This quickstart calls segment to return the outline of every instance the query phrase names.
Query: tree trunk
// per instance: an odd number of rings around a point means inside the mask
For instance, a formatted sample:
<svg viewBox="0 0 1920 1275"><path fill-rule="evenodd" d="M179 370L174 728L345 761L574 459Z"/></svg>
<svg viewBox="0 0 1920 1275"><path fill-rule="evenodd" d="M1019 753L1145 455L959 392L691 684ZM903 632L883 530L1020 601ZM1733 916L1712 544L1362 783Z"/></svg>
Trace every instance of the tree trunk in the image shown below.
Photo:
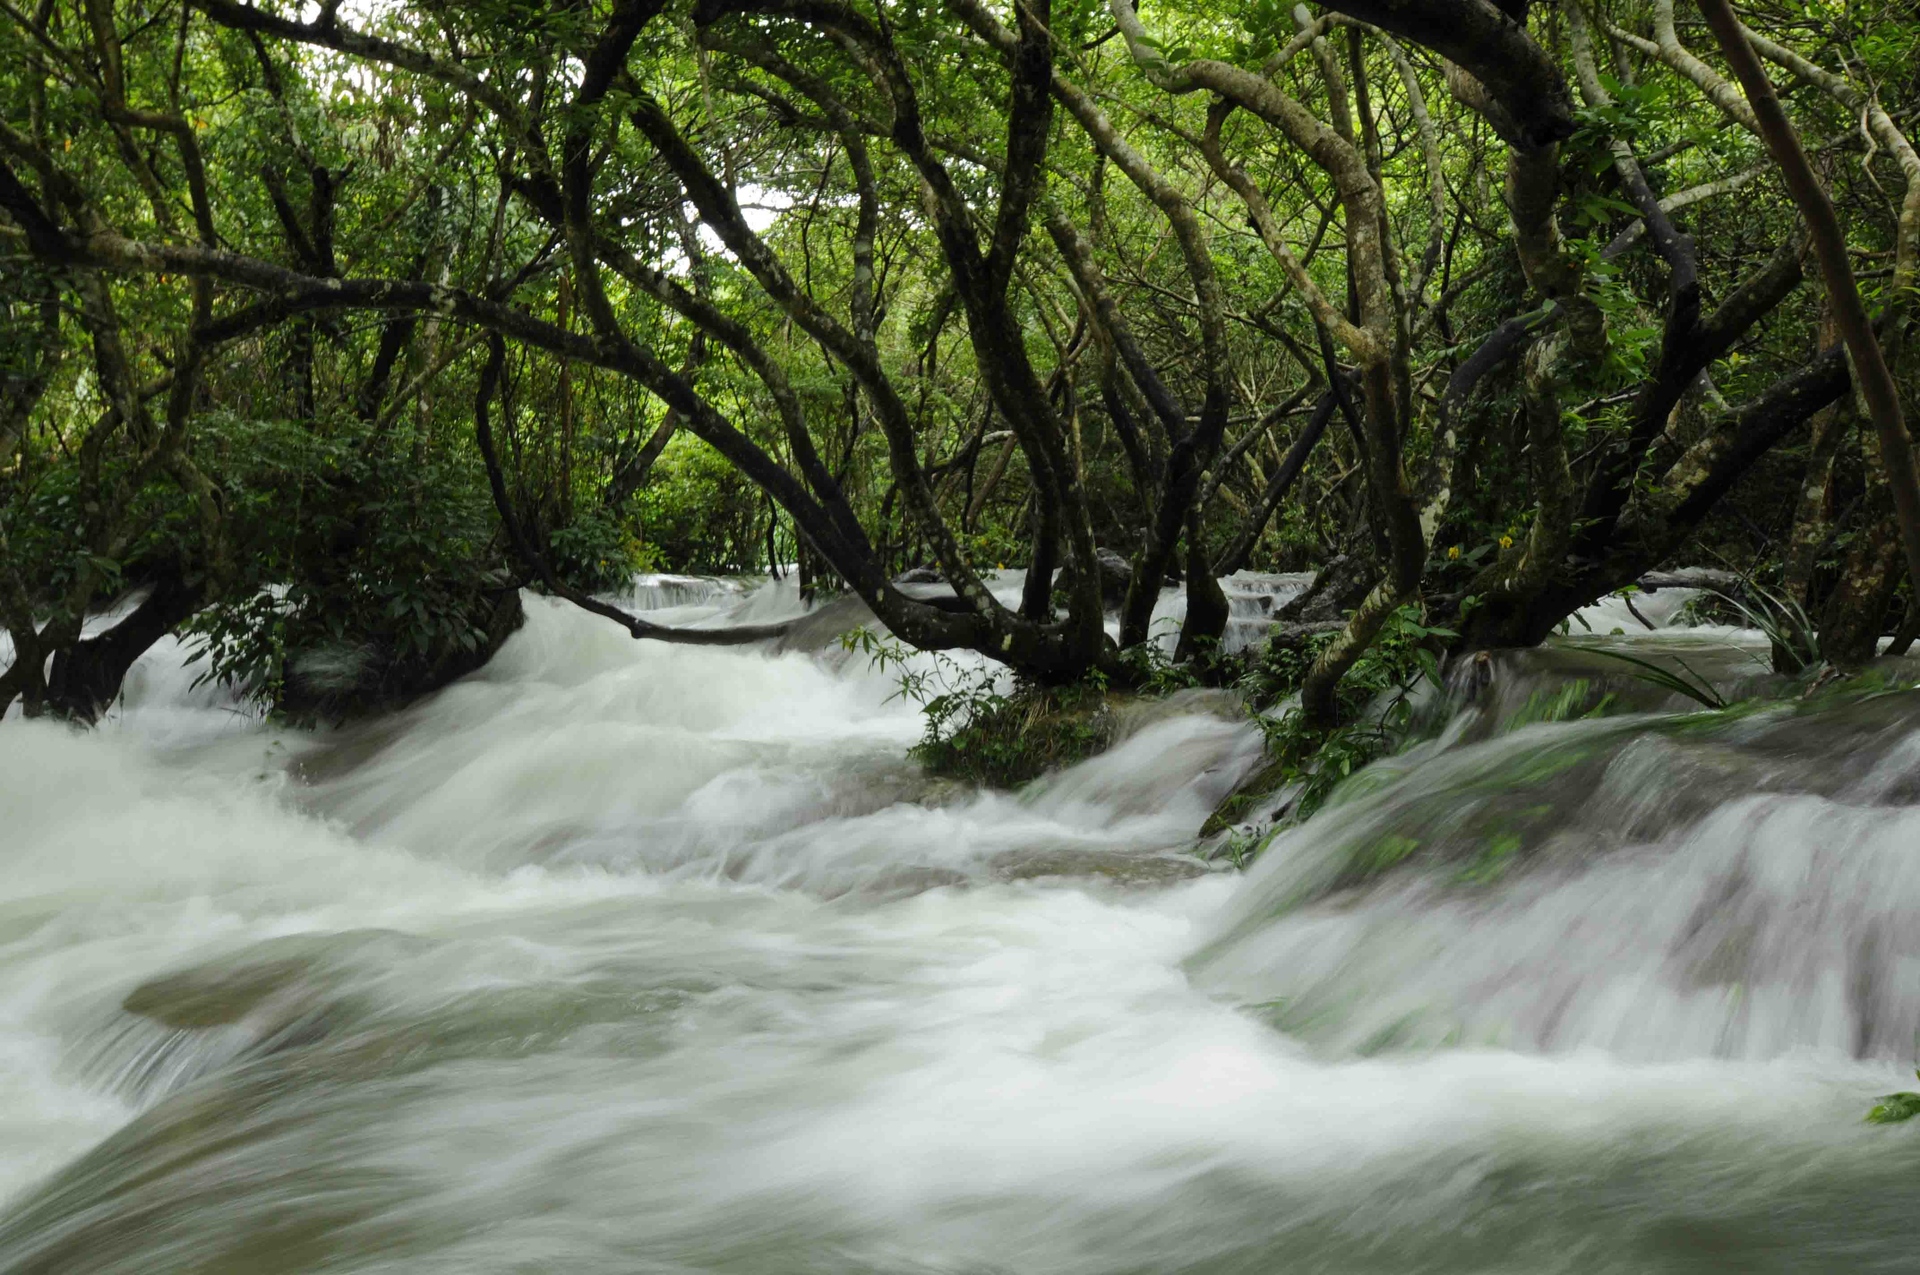
<svg viewBox="0 0 1920 1275"><path fill-rule="evenodd" d="M1059 521L1057 508L1047 493L1036 485L1030 526L1034 539L1034 550L1030 559L1019 611L1024 618L1038 624L1046 623L1052 616L1052 590L1058 554Z"/></svg>
<svg viewBox="0 0 1920 1275"><path fill-rule="evenodd" d="M1848 258L1846 240L1830 198L1812 170L1761 63L1726 0L1698 0L1700 8L1751 103L1760 132L1810 230L1827 288L1835 322L1852 358L1855 378L1878 438L1914 596L1920 599L1920 486L1894 380L1864 308Z"/></svg>
<svg viewBox="0 0 1920 1275"><path fill-rule="evenodd" d="M1230 617L1230 606L1206 554L1202 511L1197 503L1190 512L1187 531L1187 549L1186 612L1175 651L1175 660L1183 661L1217 653L1217 647L1226 630Z"/></svg>
<svg viewBox="0 0 1920 1275"><path fill-rule="evenodd" d="M1884 487L1870 494L1863 511L1868 523L1846 556L1821 614L1818 632L1820 657L1838 668L1856 668L1873 659L1898 587L1901 546Z"/></svg>
<svg viewBox="0 0 1920 1275"><path fill-rule="evenodd" d="M45 704L49 711L78 720L92 722L118 698L124 678L131 665L150 647L198 609L205 593L201 582L188 582L177 569L170 568L159 575L148 595L133 612L104 633L75 643L55 652L46 688Z"/></svg>

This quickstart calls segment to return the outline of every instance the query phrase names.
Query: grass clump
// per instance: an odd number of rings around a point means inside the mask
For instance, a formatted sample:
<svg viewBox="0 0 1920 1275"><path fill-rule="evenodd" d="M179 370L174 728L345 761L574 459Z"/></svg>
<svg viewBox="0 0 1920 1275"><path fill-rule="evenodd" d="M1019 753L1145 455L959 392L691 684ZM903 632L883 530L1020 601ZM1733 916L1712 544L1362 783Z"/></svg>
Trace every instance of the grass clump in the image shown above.
<svg viewBox="0 0 1920 1275"><path fill-rule="evenodd" d="M845 648L868 655L877 667L896 669L900 687L894 694L918 704L927 724L922 738L909 753L931 775L980 786L1009 789L1099 753L1114 741L1115 716L1106 679L1096 672L1075 683L1055 687L1013 678L996 666L965 662L943 652L926 652L916 660L906 647L861 627L842 638Z"/></svg>
<svg viewBox="0 0 1920 1275"><path fill-rule="evenodd" d="M930 774L995 788L1013 788L1106 750L1114 738L1114 714L1104 685L1089 681L1058 687L1017 682L1010 693L966 696L962 704L944 703L929 709L926 734L910 753ZM947 700L945 692L934 700Z"/></svg>
<svg viewBox="0 0 1920 1275"><path fill-rule="evenodd" d="M1292 789L1274 824L1274 829L1303 821L1333 801L1349 780L1374 761L1394 751L1418 734L1417 693L1423 682L1442 688L1438 653L1454 631L1424 623L1420 609L1410 605L1396 612L1340 685L1340 724L1327 729L1310 725L1297 705L1275 712L1272 707L1297 693L1319 652L1335 637L1332 633L1316 635L1296 645L1272 646L1249 664L1238 685L1266 738L1268 764L1220 806L1203 830L1206 835L1230 828L1261 802ZM1251 848L1241 847L1235 862L1250 861L1263 848L1270 831Z"/></svg>

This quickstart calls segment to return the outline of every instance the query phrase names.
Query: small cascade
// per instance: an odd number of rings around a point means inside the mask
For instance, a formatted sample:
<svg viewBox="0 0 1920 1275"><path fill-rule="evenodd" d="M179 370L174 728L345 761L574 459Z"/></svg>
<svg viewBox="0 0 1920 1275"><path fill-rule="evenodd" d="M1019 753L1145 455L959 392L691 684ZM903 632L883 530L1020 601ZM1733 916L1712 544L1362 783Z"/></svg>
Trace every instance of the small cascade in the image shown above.
<svg viewBox="0 0 1920 1275"><path fill-rule="evenodd" d="M626 590L616 598L639 611L656 611L675 608L722 605L749 591L749 585L739 580L712 577L649 573L636 574Z"/></svg>
<svg viewBox="0 0 1920 1275"><path fill-rule="evenodd" d="M1311 585L1314 576L1309 572L1287 573L1259 573L1242 571L1221 579L1221 583L1229 605L1229 622L1222 644L1227 653L1242 651L1263 641L1273 622L1274 614Z"/></svg>
<svg viewBox="0 0 1920 1275"><path fill-rule="evenodd" d="M831 892L914 879L958 880L1008 869L1011 858L1095 847L1110 857L1182 846L1209 810L1257 760L1258 733L1245 724L1208 716L1171 718L1066 777L1046 795L965 794L932 785L903 756L923 728L916 706L898 697L894 676L850 664L839 676L802 654L745 658L724 649L633 643L617 629L562 604L529 597L527 627L483 674L388 720L337 733L301 761L305 803L372 840L421 848L502 870L526 863L581 864L753 881ZM1141 792L1159 794L1150 802L1118 800ZM1098 798L1069 799L1065 791L1097 791Z"/></svg>
<svg viewBox="0 0 1920 1275"><path fill-rule="evenodd" d="M1369 774L1373 790L1274 840L1193 967L1206 985L1262 1007L1280 1027L1325 1049L1371 1051L1473 1043L1542 1052L1602 1048L1619 1057L1771 1059L1814 1048L1897 1062L1913 1056L1920 1038L1920 987L1906 973L1920 963L1920 938L1906 922L1920 905L1920 692L1897 692L1834 704L1773 708L1730 720L1681 715L1519 726L1467 747L1426 746Z"/></svg>
<svg viewBox="0 0 1920 1275"><path fill-rule="evenodd" d="M1627 712L1683 712L1703 707L1700 699L1648 677L1648 665L1666 671L1703 694L1732 702L1791 691L1788 679L1772 673L1766 641L1752 631L1738 631L1730 638L1710 637L1689 629L1673 629L1627 637L1559 636L1536 648L1484 652L1457 662L1449 671L1446 713L1472 712L1452 725L1459 737L1475 740L1531 722Z"/></svg>

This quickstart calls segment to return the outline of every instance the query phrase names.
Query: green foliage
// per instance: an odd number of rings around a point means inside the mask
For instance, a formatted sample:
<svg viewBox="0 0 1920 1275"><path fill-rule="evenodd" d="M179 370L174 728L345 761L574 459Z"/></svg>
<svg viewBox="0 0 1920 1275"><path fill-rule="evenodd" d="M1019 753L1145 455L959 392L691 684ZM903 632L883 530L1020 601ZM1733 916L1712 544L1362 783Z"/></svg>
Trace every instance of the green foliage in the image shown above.
<svg viewBox="0 0 1920 1275"><path fill-rule="evenodd" d="M1638 671L1634 675L1643 681L1692 700L1711 710L1722 710L1729 707L1730 702L1716 690L1709 681L1697 673L1680 656L1671 657L1681 670L1677 672L1650 660L1601 647L1592 647L1590 653L1632 666Z"/></svg>
<svg viewBox="0 0 1920 1275"><path fill-rule="evenodd" d="M1394 737L1388 725L1379 722L1351 723L1319 731L1307 725L1302 714L1294 710L1264 725L1268 754L1280 768L1284 783L1299 785L1289 813L1288 822L1302 822L1330 802L1335 792L1350 777L1389 751Z"/></svg>
<svg viewBox="0 0 1920 1275"><path fill-rule="evenodd" d="M1533 692L1519 710L1512 714L1503 726L1506 731L1513 731L1529 725L1593 719L1606 716L1614 703L1614 696L1608 692L1595 697L1592 685L1586 678L1576 678L1555 690L1542 690Z"/></svg>
<svg viewBox="0 0 1920 1275"><path fill-rule="evenodd" d="M604 508L595 507L575 517L573 521L553 531L548 538L548 557L557 574L570 583L591 593L612 593L627 586L637 572L660 569L660 550L637 540L621 521Z"/></svg>
<svg viewBox="0 0 1920 1275"><path fill-rule="evenodd" d="M978 570L1031 561L1039 512L1057 502L1102 545L1137 546L1181 460L1196 459L1214 498L1190 524L1215 552L1255 530L1249 566L1295 568L1377 550L1387 511L1369 494L1365 431L1330 430L1265 528L1244 525L1311 406L1319 331L1290 273L1247 226L1248 208L1201 150L1210 95L1166 92L1144 73L1099 0L1061 0L1048 15L1058 62L1158 183L1150 195L1111 162L1115 147L1061 110L1035 140L1045 187L1024 232L993 249L1008 267L1004 325L1034 378L986 342L922 192L949 183L956 208L1002 207L1013 99L1009 64L948 8L921 0L885 6L881 56L815 37L806 21L660 12L597 107L558 90L603 32L606 5L392 3L339 11L301 41L233 28L218 8L154 0L101 25L78 0L55 0L0 24L0 105L13 171L65 230L107 225L146 249L195 239L188 179L202 172L219 248L236 262L333 281L434 281L515 315L491 416L509 504L563 578L608 591L641 566L722 574L799 559L808 580L883 577L926 561L947 533ZM105 271L102 295L82 297L81 275L31 264L28 237L10 215L0 266L0 553L8 628L71 627L126 588L176 568L208 591L210 665L276 699L320 650L376 651L383 666L433 666L480 647L509 558L471 446L482 337L469 310L311 309L227 272L207 282L218 318L277 313L210 346L184 411L167 402L200 302L188 280L147 268ZM1325 45L1360 103L1382 234L1397 249L1396 436L1417 486L1437 454L1448 377L1501 324L1547 309L1519 263L1500 180L1509 152L1427 51L1348 27ZM1552 387L1577 484L1626 441L1671 308L1666 266L1646 247L1604 255L1636 215L1613 169L1615 144L1629 143L1662 195L1725 179L1765 158L1681 77L1627 49L1601 59L1609 104L1583 109L1561 151L1555 238L1605 320L1604 357L1562 357ZM1451 409L1455 487L1420 588L1427 598L1459 597L1542 507L1517 389L1524 345ZM1301 268L1329 298L1354 296L1342 201L1328 164L1251 110L1216 120L1220 155L1261 189ZM1151 8L1145 60L1229 59L1283 87L1303 112L1333 123L1333 92L1313 53L1261 67L1298 30L1290 0ZM1407 674L1434 679L1448 635L1395 623L1340 690L1347 734L1278 742L1321 786L1355 770L1405 724ZM1915 23L1818 0L1781 27L1909 126ZM1702 296L1717 305L1800 223L1775 182L1764 178L1676 213L1698 250ZM1819 290L1803 287L1708 369L1711 384L1737 404L1806 363ZM1826 174L1863 265L1893 260L1898 163L1879 142ZM1066 716L1059 691L1016 686L1000 697L959 685L926 693L944 742L984 754L1011 748L987 724ZM1792 431L1747 483L1765 488L1708 537L1763 548L1782 543L1804 446ZM594 139L588 200L603 267L583 278L550 200L554 154L577 123ZM714 252L716 226L686 225L689 165L741 196L766 253ZM1196 454L1164 408L1145 412L1136 354L1188 411L1223 393L1234 460ZM898 55L930 153L868 135L860 161L825 118L890 119L895 89L868 72ZM1133 353L1118 361L1046 222L1055 208L1086 238ZM1675 414L1634 480L1644 497L1720 409L1693 398ZM1071 489L1046 492L1040 438L1009 395L1052 398ZM632 350L676 382L566 359L536 331ZM1159 695L1197 680L1148 646L1124 654L1115 679ZM1854 111L1797 90L1787 105L1809 139L1855 136ZM1251 663L1249 693L1270 700L1298 684L1316 644ZM1861 509L1870 457L1844 446L1828 504ZM847 561L826 564L793 520L826 508ZM179 115L160 128L101 109L109 63L135 116ZM1658 499L1617 520L1663 552ZM1176 192L1208 237L1183 246L1167 217ZM1533 36L1570 79L1565 29L1534 23ZM1641 550L1597 525L1583 561ZM686 149L658 146L637 120L652 105ZM1805 616L1783 615L1783 651L1805 652ZM1863 516L1833 530L1833 555L1866 533ZM858 360L823 333L858 333ZM150 419L119 419L130 390Z"/></svg>
<svg viewBox="0 0 1920 1275"><path fill-rule="evenodd" d="M1266 835L1256 831L1234 829L1230 830L1215 857L1225 859L1236 869L1243 870L1251 864L1265 844Z"/></svg>
<svg viewBox="0 0 1920 1275"><path fill-rule="evenodd" d="M1161 642L1149 641L1120 652L1120 664L1126 675L1129 686L1146 696L1161 697L1182 690L1197 688L1205 683L1197 662L1177 663Z"/></svg>
<svg viewBox="0 0 1920 1275"><path fill-rule="evenodd" d="M339 418L323 431L227 416L209 424L209 456L235 500L230 515L251 553L233 588L192 620L206 677L238 686L267 706L328 715L376 705L419 685L439 666L477 656L489 647L493 614L507 583L495 550L492 512L474 458L461 453L403 453L382 444L356 418Z"/></svg>
<svg viewBox="0 0 1920 1275"><path fill-rule="evenodd" d="M1367 652L1356 663L1340 688L1341 717L1350 719L1377 697L1388 696L1388 715L1405 709L1410 692L1423 678L1438 686L1441 680L1437 651L1459 634L1448 627L1426 624L1417 605L1401 607L1387 618ZM1314 662L1337 635L1330 632L1315 635L1298 645L1276 645L1261 653L1240 680L1239 687L1255 706L1264 708L1300 688Z"/></svg>
<svg viewBox="0 0 1920 1275"><path fill-rule="evenodd" d="M1681 608L1681 621L1691 624L1727 623L1757 630L1768 639L1776 671L1797 675L1806 673L1822 664L1816 624L1800 601L1784 589L1772 588L1762 583L1756 572L1735 570L1739 584L1728 590L1707 585Z"/></svg>
<svg viewBox="0 0 1920 1275"><path fill-rule="evenodd" d="M912 752L930 773L992 787L1013 788L1103 751L1112 742L1114 723L1104 684L1085 680L1061 688L1022 682L1008 695L976 691L938 694L927 702L928 733Z"/></svg>
<svg viewBox="0 0 1920 1275"><path fill-rule="evenodd" d="M1715 590L1747 624L1767 636L1771 648L1785 664L1783 671L1797 673L1806 671L1820 662L1818 635L1814 624L1802 605L1790 595L1768 589L1749 577L1745 577L1740 594Z"/></svg>
<svg viewBox="0 0 1920 1275"><path fill-rule="evenodd" d="M1599 105L1584 105L1574 112L1578 129L1563 147L1563 161L1591 178L1604 178L1612 173L1614 160L1611 147L1614 140L1636 143L1668 121L1673 105L1671 92L1665 81L1649 80L1643 83L1624 83L1611 74L1600 75L1601 85L1613 101ZM1614 199L1629 215L1633 213L1632 207Z"/></svg>
<svg viewBox="0 0 1920 1275"><path fill-rule="evenodd" d="M857 628L841 639L845 649L867 655L877 669L899 669L899 689L894 693L919 705L926 720L925 734L910 754L931 774L987 787L1013 788L1104 750L1113 741L1114 721L1107 684L1098 674L1068 686L1045 686L1021 680L1004 690L1009 674L997 666L963 662L941 651L917 655L865 628Z"/></svg>
<svg viewBox="0 0 1920 1275"><path fill-rule="evenodd" d="M1449 629L1424 623L1418 609L1409 605L1390 616L1376 640L1356 664L1340 688L1341 723L1330 728L1315 728L1297 707L1264 712L1283 696L1296 692L1318 654L1334 636L1321 634L1298 647L1276 647L1258 658L1239 684L1266 739L1268 762L1261 772L1210 819L1206 832L1216 830L1261 797L1289 790L1293 793L1280 827L1303 821L1353 789L1350 782L1369 765L1406 742L1417 731L1414 692L1423 683L1441 690L1442 680L1435 648L1456 635Z"/></svg>
<svg viewBox="0 0 1920 1275"><path fill-rule="evenodd" d="M647 547L642 553L651 563L689 572L719 574L764 569L764 500L711 448L691 436L676 436L635 501L635 521L643 530Z"/></svg>
<svg viewBox="0 0 1920 1275"><path fill-rule="evenodd" d="M1920 1114L1920 1093L1904 1091L1880 1097L1866 1115L1866 1122L1877 1124L1892 1124L1905 1122Z"/></svg>

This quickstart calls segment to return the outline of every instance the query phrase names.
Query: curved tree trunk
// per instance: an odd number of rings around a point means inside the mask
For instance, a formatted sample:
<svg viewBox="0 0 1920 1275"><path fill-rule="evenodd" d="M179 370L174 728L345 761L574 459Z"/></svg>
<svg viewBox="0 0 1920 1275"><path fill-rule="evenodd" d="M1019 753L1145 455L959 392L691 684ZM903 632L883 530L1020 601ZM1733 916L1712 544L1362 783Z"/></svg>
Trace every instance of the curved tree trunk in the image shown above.
<svg viewBox="0 0 1920 1275"><path fill-rule="evenodd" d="M187 581L176 567L160 572L146 598L125 618L105 632L55 651L45 690L46 710L81 721L92 722L118 698L127 671L143 653L195 612L204 598L204 586L198 581Z"/></svg>

